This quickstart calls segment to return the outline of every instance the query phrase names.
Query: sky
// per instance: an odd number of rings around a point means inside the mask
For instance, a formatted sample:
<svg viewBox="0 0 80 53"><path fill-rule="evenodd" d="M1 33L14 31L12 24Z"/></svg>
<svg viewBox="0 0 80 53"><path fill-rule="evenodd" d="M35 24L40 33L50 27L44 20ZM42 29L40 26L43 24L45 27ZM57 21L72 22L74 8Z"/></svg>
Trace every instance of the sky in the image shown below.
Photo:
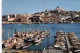
<svg viewBox="0 0 80 53"><path fill-rule="evenodd" d="M53 10L59 5L60 8L63 9L73 11L80 11L80 0L2 0L2 15L15 14L26 14L24 13L33 14L34 13L43 11L48 10Z"/></svg>

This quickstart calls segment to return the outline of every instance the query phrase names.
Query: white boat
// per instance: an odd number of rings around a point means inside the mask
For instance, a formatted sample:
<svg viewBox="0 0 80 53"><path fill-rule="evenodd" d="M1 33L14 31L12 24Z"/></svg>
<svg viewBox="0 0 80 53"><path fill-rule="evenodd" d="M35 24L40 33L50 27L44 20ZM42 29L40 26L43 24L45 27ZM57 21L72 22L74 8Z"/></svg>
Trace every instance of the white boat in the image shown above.
<svg viewBox="0 0 80 53"><path fill-rule="evenodd" d="M42 35L42 38L45 38L45 35Z"/></svg>
<svg viewBox="0 0 80 53"><path fill-rule="evenodd" d="M27 44L23 46L23 50L24 49L30 46L32 44Z"/></svg>
<svg viewBox="0 0 80 53"><path fill-rule="evenodd" d="M17 46L16 49L19 49L20 47L21 46Z"/></svg>
<svg viewBox="0 0 80 53"><path fill-rule="evenodd" d="M22 46L20 45L23 45L23 43L17 43L19 44L15 46L17 46L16 49L18 49Z"/></svg>
<svg viewBox="0 0 80 53"><path fill-rule="evenodd" d="M35 45L39 45L41 42L40 40L40 42L35 44Z"/></svg>
<svg viewBox="0 0 80 53"><path fill-rule="evenodd" d="M40 39L35 41L35 43L37 43L41 41L41 37Z"/></svg>
<svg viewBox="0 0 80 53"><path fill-rule="evenodd" d="M25 44L27 45L22 45L23 48L21 49L25 49L31 45L29 44ZM19 49L21 46L18 45L16 48L17 49Z"/></svg>

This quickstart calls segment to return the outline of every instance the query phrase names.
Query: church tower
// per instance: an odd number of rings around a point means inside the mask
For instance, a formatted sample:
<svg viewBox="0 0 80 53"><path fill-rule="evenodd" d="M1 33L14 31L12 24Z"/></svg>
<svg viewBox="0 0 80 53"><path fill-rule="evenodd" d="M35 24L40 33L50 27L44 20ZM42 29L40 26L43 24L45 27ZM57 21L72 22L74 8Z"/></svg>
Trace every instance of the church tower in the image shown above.
<svg viewBox="0 0 80 53"><path fill-rule="evenodd" d="M58 9L59 9L59 5L55 8Z"/></svg>

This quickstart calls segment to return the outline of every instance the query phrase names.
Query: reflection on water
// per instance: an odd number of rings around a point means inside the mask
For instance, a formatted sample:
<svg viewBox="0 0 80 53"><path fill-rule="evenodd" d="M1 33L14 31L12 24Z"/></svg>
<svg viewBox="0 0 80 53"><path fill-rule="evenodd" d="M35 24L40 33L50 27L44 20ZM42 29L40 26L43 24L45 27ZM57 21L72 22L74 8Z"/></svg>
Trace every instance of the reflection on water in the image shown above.
<svg viewBox="0 0 80 53"><path fill-rule="evenodd" d="M70 24L31 24L25 25L27 24L21 24L20 26L21 30L20 28L21 33L22 31L36 30L43 30L43 25L46 31L48 29L50 32L49 42L49 46L53 46L54 42L54 35L55 35L57 31L71 32L74 32L79 39L80 39L80 35L79 37L80 33L80 24L78 23L74 23ZM2 36L2 40L6 40L7 38L8 33L8 29L10 29L10 37L12 37L12 35L15 31L15 27L16 28L18 32L19 30L19 24L3 24L2 27L4 31ZM47 47L47 41L46 36L41 42L41 44L37 45L38 46L32 45L28 48L26 49L31 50L43 50L45 46L46 49ZM31 26L31 27L30 28L30 26ZM48 27L47 28L47 26L48 26ZM23 29L24 29L25 30L23 30Z"/></svg>

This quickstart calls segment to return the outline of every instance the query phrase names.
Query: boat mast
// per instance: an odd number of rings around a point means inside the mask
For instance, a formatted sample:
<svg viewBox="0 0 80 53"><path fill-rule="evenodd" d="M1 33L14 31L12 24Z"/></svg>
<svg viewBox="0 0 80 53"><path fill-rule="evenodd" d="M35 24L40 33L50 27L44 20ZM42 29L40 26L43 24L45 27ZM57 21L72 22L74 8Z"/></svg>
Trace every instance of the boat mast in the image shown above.
<svg viewBox="0 0 80 53"><path fill-rule="evenodd" d="M23 29L23 34L25 31L25 29L22 25Z"/></svg>
<svg viewBox="0 0 80 53"><path fill-rule="evenodd" d="M24 29L22 25L22 31L24 34Z"/></svg>
<svg viewBox="0 0 80 53"><path fill-rule="evenodd" d="M2 35L4 31L2 28Z"/></svg>
<svg viewBox="0 0 80 53"><path fill-rule="evenodd" d="M29 25L29 32L31 29L31 25Z"/></svg>
<svg viewBox="0 0 80 53"><path fill-rule="evenodd" d="M15 27L15 34L17 32Z"/></svg>
<svg viewBox="0 0 80 53"><path fill-rule="evenodd" d="M45 29L43 25L43 27L43 32Z"/></svg>
<svg viewBox="0 0 80 53"><path fill-rule="evenodd" d="M49 48L48 50L49 44L49 38L47 34L47 53L49 53Z"/></svg>
<svg viewBox="0 0 80 53"><path fill-rule="evenodd" d="M25 28L23 26L23 30L25 33Z"/></svg>
<svg viewBox="0 0 80 53"><path fill-rule="evenodd" d="M40 26L39 26L37 31L39 32Z"/></svg>
<svg viewBox="0 0 80 53"><path fill-rule="evenodd" d="M47 53L49 53L49 47L48 49L49 45L49 34L47 32L46 36L47 34ZM48 27L47 25L47 29L48 31Z"/></svg>
<svg viewBox="0 0 80 53"><path fill-rule="evenodd" d="M47 25L47 29L48 31L48 27Z"/></svg>
<svg viewBox="0 0 80 53"><path fill-rule="evenodd" d="M19 26L19 30L18 35L20 35L20 23Z"/></svg>
<svg viewBox="0 0 80 53"><path fill-rule="evenodd" d="M8 30L8 39L9 37L9 28Z"/></svg>
<svg viewBox="0 0 80 53"><path fill-rule="evenodd" d="M20 32L20 23L19 25L19 34Z"/></svg>

